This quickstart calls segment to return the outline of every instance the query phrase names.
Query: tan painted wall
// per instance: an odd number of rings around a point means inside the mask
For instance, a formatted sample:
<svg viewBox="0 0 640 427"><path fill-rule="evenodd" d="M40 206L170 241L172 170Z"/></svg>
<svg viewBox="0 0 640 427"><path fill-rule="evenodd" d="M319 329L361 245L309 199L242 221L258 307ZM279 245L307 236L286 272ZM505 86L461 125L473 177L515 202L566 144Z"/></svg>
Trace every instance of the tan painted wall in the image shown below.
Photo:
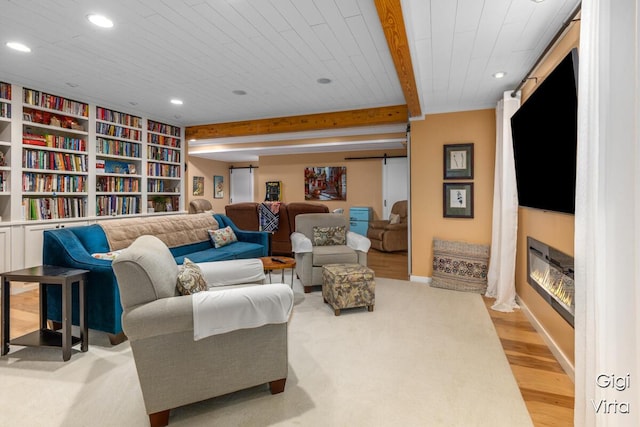
<svg viewBox="0 0 640 427"><path fill-rule="evenodd" d="M331 209L344 208L346 214L350 206L371 206L374 211L374 218L380 218L382 213L382 159L352 160L345 160L345 157L364 157L390 155L406 155L406 150L387 150L385 151L363 151L328 153L264 156L260 157L259 161L251 164L257 166L254 183L255 201L261 201L265 199L267 181L282 181L282 201L287 202L295 202L304 201L304 168L311 166L347 166L347 201L321 201ZM229 166L239 167L250 165L243 163L229 163L203 159L191 156L188 165L187 202L197 196L192 196L193 176L205 176L205 197L211 201L216 212L224 213L224 208L229 202ZM225 182L225 199L213 199L213 175L223 175Z"/></svg>
<svg viewBox="0 0 640 427"><path fill-rule="evenodd" d="M574 216L528 208L519 208L518 241L516 265L516 291L521 300L540 323L570 362L575 365L575 336L574 329L542 299L532 287L527 283L526 246L526 237L530 236L555 248L570 255L574 256ZM572 48L577 47L579 43L579 22L574 25L540 65L533 75L538 76L538 86ZM533 84L534 80L523 89L523 103L535 88Z"/></svg>
<svg viewBox="0 0 640 427"><path fill-rule="evenodd" d="M266 192L265 182L270 181L282 181L282 200L285 202L304 201L304 168L312 166L346 166L347 180L347 201L321 201L331 209L344 208L346 214L350 206L369 206L373 208L375 218L380 218L382 211L382 159L354 160L345 160L345 157L363 157L389 155L406 155L406 150L388 150L384 151L366 151L270 156L261 156L258 178L259 184L258 190L259 200L264 200Z"/></svg>
<svg viewBox="0 0 640 427"><path fill-rule="evenodd" d="M411 197L412 233L412 276L432 277L432 242L434 237L473 243L490 244L491 238L494 169L496 132L495 127L495 109L428 115L424 120L411 122ZM474 219L443 218L443 148L445 144L465 143L474 142L474 178L470 180L447 180L447 182L465 181L474 183Z"/></svg>
<svg viewBox="0 0 640 427"><path fill-rule="evenodd" d="M188 211L189 202L193 199L203 198L209 200L212 204L214 212L220 213L224 213L224 206L228 204L229 196L229 163L204 159L191 156L188 159L186 190L186 208ZM218 175L223 176L224 184L224 197L221 199L213 199L213 176ZM204 196L193 196L193 177L200 176L204 177Z"/></svg>
<svg viewBox="0 0 640 427"><path fill-rule="evenodd" d="M518 234L516 268L516 291L519 297L529 310L535 317L571 363L574 364L575 359L574 352L574 341L575 337L574 330L527 282L527 235L532 237L572 256L574 255L574 215L550 212L529 208L520 208L518 216Z"/></svg>

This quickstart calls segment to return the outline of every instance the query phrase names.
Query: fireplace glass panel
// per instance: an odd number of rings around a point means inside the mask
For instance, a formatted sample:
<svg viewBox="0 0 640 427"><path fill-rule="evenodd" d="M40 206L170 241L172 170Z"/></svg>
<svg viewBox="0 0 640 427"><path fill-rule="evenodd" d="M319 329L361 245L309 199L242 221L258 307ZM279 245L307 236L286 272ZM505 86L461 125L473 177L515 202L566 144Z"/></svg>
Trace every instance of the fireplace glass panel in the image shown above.
<svg viewBox="0 0 640 427"><path fill-rule="evenodd" d="M574 322L575 305L574 301L575 285L573 274L573 258L541 242L529 237L528 242L528 282L565 320L573 326Z"/></svg>

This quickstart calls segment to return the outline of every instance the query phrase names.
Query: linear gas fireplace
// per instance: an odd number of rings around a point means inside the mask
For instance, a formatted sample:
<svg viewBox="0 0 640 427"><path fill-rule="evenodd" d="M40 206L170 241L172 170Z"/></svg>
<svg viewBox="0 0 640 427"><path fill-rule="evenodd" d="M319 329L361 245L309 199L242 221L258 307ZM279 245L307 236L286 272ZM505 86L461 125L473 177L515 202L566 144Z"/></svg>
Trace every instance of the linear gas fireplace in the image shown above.
<svg viewBox="0 0 640 427"><path fill-rule="evenodd" d="M533 238L528 237L527 265L528 283L563 317L573 328L575 311L574 298L574 258Z"/></svg>

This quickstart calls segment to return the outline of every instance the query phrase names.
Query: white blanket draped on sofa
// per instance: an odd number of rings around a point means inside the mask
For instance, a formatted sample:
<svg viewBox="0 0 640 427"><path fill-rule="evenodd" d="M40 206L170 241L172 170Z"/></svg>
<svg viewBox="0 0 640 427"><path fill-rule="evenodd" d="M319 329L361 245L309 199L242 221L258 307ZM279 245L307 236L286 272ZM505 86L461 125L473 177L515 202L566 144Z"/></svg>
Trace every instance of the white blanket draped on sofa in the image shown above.
<svg viewBox="0 0 640 427"><path fill-rule="evenodd" d="M294 299L293 292L287 284L268 284L248 287L200 292L192 294L194 330L194 340L199 340L212 335L227 333L239 329L253 328L269 324L287 323L292 310Z"/></svg>

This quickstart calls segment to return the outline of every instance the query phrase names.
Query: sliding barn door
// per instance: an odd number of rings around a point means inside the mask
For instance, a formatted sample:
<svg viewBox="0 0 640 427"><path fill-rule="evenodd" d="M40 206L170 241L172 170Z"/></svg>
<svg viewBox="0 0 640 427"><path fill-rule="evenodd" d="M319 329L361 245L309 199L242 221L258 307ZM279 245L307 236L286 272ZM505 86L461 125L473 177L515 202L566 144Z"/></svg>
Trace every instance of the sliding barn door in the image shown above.
<svg viewBox="0 0 640 427"><path fill-rule="evenodd" d="M254 168L232 168L230 171L230 203L253 202L254 186Z"/></svg>
<svg viewBox="0 0 640 427"><path fill-rule="evenodd" d="M408 200L408 160L405 156L401 158L388 158L383 160L383 214L382 219L388 219L393 205L396 201L404 200Z"/></svg>

